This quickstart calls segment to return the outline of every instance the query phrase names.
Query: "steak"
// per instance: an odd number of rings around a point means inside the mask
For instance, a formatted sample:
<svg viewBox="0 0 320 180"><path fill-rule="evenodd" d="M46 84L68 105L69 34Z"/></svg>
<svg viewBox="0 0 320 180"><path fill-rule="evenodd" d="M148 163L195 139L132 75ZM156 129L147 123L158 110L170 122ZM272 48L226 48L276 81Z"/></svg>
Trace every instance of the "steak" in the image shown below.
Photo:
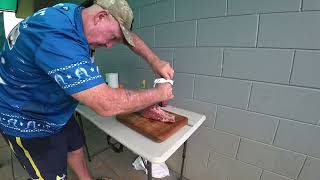
<svg viewBox="0 0 320 180"><path fill-rule="evenodd" d="M163 122L169 122L171 123L175 122L175 116L164 111L160 108L158 104L150 106L145 109L141 111L140 112L141 115L146 118Z"/></svg>

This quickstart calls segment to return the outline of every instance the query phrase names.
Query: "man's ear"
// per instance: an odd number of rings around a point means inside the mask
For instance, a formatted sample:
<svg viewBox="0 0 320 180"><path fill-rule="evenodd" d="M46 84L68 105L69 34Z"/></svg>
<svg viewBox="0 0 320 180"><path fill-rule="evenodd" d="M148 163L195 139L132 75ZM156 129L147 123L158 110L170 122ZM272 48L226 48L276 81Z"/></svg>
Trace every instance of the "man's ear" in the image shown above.
<svg viewBox="0 0 320 180"><path fill-rule="evenodd" d="M109 12L108 12L104 10L100 11L97 13L96 14L94 17L94 25L96 25L102 20L108 16Z"/></svg>

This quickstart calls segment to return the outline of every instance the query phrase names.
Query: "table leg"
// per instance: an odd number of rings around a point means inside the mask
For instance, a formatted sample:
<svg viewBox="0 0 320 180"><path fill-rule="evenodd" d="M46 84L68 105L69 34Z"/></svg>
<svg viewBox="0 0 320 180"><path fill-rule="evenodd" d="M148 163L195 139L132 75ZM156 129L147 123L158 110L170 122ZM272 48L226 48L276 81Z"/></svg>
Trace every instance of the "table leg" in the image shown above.
<svg viewBox="0 0 320 180"><path fill-rule="evenodd" d="M110 147L111 147L114 152L119 153L123 152L124 150L123 151L124 146L120 143L118 142L112 143L111 140L111 136L109 135L107 135L107 142ZM119 147L116 146L119 145Z"/></svg>
<svg viewBox="0 0 320 180"><path fill-rule="evenodd" d="M10 151L11 157L11 164L12 176L13 180L15 180L14 166L13 161L13 151L12 150Z"/></svg>
<svg viewBox="0 0 320 180"><path fill-rule="evenodd" d="M183 148L182 161L181 170L180 174L180 178L178 179L182 180L183 178L183 173L185 161L186 153L187 145L187 141L185 141L184 144Z"/></svg>
<svg viewBox="0 0 320 180"><path fill-rule="evenodd" d="M88 161L91 162L91 158L89 152L89 150L87 144L85 133L84 131L82 119L80 114L76 112L75 113L76 118L80 119L79 120L80 126L80 128L83 134L84 144L86 150L87 158L88 156Z"/></svg>
<svg viewBox="0 0 320 180"><path fill-rule="evenodd" d="M152 180L152 163L148 161L147 162L147 168L148 176L148 180Z"/></svg>

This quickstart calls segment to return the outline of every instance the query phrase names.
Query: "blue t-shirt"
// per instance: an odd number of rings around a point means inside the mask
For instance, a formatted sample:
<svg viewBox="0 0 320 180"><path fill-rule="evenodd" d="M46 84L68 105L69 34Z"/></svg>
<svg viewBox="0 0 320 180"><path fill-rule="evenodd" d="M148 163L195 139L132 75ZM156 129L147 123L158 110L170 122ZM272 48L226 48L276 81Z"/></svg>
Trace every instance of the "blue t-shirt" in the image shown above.
<svg viewBox="0 0 320 180"><path fill-rule="evenodd" d="M98 68L90 59L90 47L84 34L81 14L82 8L74 4L66 3L60 4L40 10L20 23L10 32L1 52L0 57L0 129L5 133L9 135L22 137L26 138L47 136L56 133L62 129L69 119L77 106L78 102L70 95L98 85L104 82Z"/></svg>

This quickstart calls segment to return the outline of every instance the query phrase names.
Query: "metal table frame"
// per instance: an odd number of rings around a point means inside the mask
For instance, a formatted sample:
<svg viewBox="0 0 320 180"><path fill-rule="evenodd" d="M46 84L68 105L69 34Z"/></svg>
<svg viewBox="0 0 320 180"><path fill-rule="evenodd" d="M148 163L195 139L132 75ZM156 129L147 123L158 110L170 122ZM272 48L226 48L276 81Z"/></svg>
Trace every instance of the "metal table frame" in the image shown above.
<svg viewBox="0 0 320 180"><path fill-rule="evenodd" d="M89 161L91 162L91 159L88 146L87 147L87 143L84 129L83 124L82 117L81 119L81 114L77 112L75 112L74 115L75 120L78 120L80 125L80 128L83 134L84 142L85 147L87 156ZM182 180L183 178L184 168L186 155L187 145L187 141L189 140L186 140L183 145L182 162L181 167L179 180ZM152 180L152 173L148 173L151 172L152 172L152 163L148 161L147 162L145 165L147 169L148 174L147 177L148 180ZM108 142L108 143L112 148L115 152L119 153L123 151L123 145L119 143L120 145L120 147L119 148L115 147L115 144L110 143L109 139ZM110 137L109 134L107 139L111 138Z"/></svg>

